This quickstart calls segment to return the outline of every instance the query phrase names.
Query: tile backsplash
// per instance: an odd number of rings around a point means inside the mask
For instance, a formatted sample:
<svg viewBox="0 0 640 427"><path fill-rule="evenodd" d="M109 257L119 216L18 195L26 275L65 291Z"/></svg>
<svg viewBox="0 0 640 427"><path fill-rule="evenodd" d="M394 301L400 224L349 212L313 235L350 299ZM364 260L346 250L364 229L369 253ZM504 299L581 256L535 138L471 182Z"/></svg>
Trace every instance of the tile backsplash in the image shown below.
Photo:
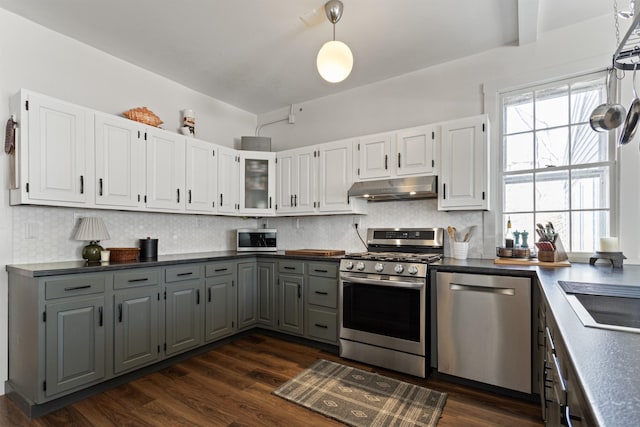
<svg viewBox="0 0 640 427"><path fill-rule="evenodd" d="M100 242L103 247L138 247L138 239L150 237L159 239L158 254L188 253L236 249L235 228L266 226L278 229L278 249L343 249L349 252L365 251L365 247L356 233L353 223L358 221L360 234L365 240L367 227L446 227L452 225L460 229L477 224L477 234L470 243L469 258L480 258L482 254L482 212L439 212L435 199L411 201L369 203L367 215L338 215L328 216L249 218L161 213L155 213L31 206L13 206L13 264L21 263L77 260L81 259L81 249L86 243L74 240L73 235L81 216L97 216L102 217L112 239ZM449 243L446 237L445 254L449 254Z"/></svg>

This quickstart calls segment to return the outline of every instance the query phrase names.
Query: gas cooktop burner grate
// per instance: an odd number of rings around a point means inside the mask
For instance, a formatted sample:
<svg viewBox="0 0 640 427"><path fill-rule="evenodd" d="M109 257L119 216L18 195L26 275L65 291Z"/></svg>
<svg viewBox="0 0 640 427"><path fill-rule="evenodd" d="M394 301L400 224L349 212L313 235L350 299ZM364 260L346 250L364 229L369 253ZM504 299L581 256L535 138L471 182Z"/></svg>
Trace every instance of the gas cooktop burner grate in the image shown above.
<svg viewBox="0 0 640 427"><path fill-rule="evenodd" d="M436 262L442 259L441 254L406 253L392 252L363 252L361 253L353 253L349 254L344 258L353 259L364 260L381 261L402 262L425 263L429 263Z"/></svg>

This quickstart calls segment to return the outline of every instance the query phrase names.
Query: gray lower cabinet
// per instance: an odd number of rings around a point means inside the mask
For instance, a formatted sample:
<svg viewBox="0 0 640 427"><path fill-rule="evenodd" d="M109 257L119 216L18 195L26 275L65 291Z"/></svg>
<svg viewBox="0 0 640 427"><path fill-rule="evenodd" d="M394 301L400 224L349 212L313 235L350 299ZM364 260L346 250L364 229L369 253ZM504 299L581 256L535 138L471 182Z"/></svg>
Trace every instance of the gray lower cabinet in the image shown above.
<svg viewBox="0 0 640 427"><path fill-rule="evenodd" d="M236 330L236 303L237 299L236 274L236 262L219 262L205 265L205 326L204 341L209 342L232 335Z"/></svg>
<svg viewBox="0 0 640 427"><path fill-rule="evenodd" d="M276 304L276 299L275 290L276 286L275 269L276 263L272 261L259 261L257 264L257 283L258 301L257 322L262 326L273 328L277 325Z"/></svg>
<svg viewBox="0 0 640 427"><path fill-rule="evenodd" d="M238 262L238 329L240 330L252 327L257 323L258 305L257 280L257 271L256 260L248 262Z"/></svg>
<svg viewBox="0 0 640 427"><path fill-rule="evenodd" d="M62 392L72 390L105 378L105 330L104 315L105 299L103 295L61 299L46 306L46 379L43 388L47 396L52 396Z"/></svg>
<svg viewBox="0 0 640 427"><path fill-rule="evenodd" d="M114 274L114 334L113 339L114 361L114 373L119 374L159 361L160 355L159 337L160 325L160 269L145 269Z"/></svg>
<svg viewBox="0 0 640 427"><path fill-rule="evenodd" d="M203 266L199 264L165 268L165 283L164 287L165 303L165 355L170 356L199 346L203 343L204 295L204 279L202 273Z"/></svg>
<svg viewBox="0 0 640 427"><path fill-rule="evenodd" d="M284 332L299 335L304 335L303 299L304 281L304 263L300 261L281 261L279 264L278 293L278 329Z"/></svg>
<svg viewBox="0 0 640 427"><path fill-rule="evenodd" d="M307 286L308 288L305 306L306 315L305 326L305 335L310 339L322 341L337 345L338 341L338 263L322 263L318 262L316 263L308 263L306 268L307 276Z"/></svg>
<svg viewBox="0 0 640 427"><path fill-rule="evenodd" d="M316 263L284 258L270 259L243 258L242 263L234 259L207 263L177 264L163 267L119 268L112 271L33 277L9 271L9 377L6 383L8 390L22 396L29 406L47 402L222 338L231 336L239 330L257 325L319 341L335 344L337 333L337 263Z"/></svg>

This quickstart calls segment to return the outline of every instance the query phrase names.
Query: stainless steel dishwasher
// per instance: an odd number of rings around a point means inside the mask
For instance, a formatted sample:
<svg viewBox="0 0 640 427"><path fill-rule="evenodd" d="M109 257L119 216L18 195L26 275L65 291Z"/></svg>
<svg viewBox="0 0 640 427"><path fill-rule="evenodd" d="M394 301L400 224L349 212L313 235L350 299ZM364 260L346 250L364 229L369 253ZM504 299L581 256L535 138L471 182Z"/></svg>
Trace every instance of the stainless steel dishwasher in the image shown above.
<svg viewBox="0 0 640 427"><path fill-rule="evenodd" d="M436 276L437 294L437 332L438 372L526 393L531 393L531 357L531 279L519 277L438 272Z"/></svg>

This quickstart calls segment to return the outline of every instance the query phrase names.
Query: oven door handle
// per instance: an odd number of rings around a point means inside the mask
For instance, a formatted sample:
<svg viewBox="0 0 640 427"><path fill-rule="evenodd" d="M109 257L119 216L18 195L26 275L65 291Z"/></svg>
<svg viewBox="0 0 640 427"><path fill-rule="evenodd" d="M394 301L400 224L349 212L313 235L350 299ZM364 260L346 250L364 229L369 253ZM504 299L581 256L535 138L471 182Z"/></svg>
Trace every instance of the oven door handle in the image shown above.
<svg viewBox="0 0 640 427"><path fill-rule="evenodd" d="M340 275L340 279L343 281L359 284L373 285L382 286L390 286L403 288L416 289L424 288L427 284L423 281L398 281L384 280L369 278L364 278L356 277L345 275Z"/></svg>

